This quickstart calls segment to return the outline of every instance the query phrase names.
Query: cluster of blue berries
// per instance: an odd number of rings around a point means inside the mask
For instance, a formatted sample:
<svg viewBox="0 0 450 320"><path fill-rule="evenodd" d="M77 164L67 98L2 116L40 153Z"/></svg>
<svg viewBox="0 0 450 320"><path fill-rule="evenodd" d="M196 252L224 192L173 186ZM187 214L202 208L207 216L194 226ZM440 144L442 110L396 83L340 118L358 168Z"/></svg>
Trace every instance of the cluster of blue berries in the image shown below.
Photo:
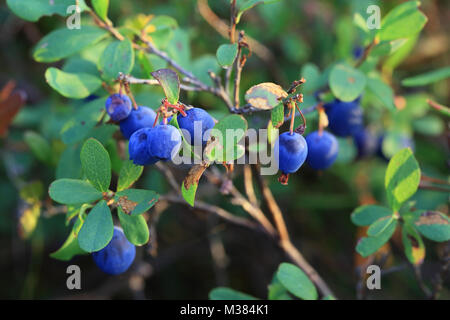
<svg viewBox="0 0 450 320"><path fill-rule="evenodd" d="M309 134L305 139L301 134L294 132L286 132L281 134L275 145L276 158L283 176L279 179L282 183L286 183L288 174L296 172L302 165L306 161L310 167L316 170L324 170L330 167L337 159L339 149L339 145L335 135L343 137L350 136L360 136L363 129L363 115L362 110L359 105L360 97L354 101L350 102L344 102L337 99L331 103L324 105L325 111L329 121L329 128L332 133L325 131L315 131Z"/></svg>
<svg viewBox="0 0 450 320"><path fill-rule="evenodd" d="M155 125L157 116L153 110L147 107L141 106L133 110L130 99L125 94L113 94L107 99L105 107L112 120L119 122L121 131L125 138L129 139L129 152L130 158L136 165L151 165L161 160L166 161L170 160L178 153L181 146L182 138L178 129L171 125L163 123ZM177 119L180 129L185 130L189 135L188 141L192 144L197 142L194 133L198 133L194 130L196 122L200 124L200 132L203 146L207 141L209 137L204 133L214 127L215 123L212 117L204 110L200 108L192 108L182 113L178 114Z"/></svg>
<svg viewBox="0 0 450 320"><path fill-rule="evenodd" d="M182 139L179 130L170 124L156 124L157 114L150 108L143 106L133 109L131 99L123 94L113 94L106 101L105 108L112 121L119 122L121 132L125 138L129 139L129 152L130 158L136 165L146 165L153 164L160 160L166 161L171 159L179 150ZM133 262L136 254L136 247L128 241L122 229L114 226L113 238L107 246L92 255L95 263L104 273L116 275L126 272ZM200 124L203 145L209 140L205 132L214 127L215 123L213 119L205 110L198 108L192 108L178 115L177 119L180 129L186 130L190 135L189 143L194 144L196 140L195 132L198 136L196 125Z"/></svg>

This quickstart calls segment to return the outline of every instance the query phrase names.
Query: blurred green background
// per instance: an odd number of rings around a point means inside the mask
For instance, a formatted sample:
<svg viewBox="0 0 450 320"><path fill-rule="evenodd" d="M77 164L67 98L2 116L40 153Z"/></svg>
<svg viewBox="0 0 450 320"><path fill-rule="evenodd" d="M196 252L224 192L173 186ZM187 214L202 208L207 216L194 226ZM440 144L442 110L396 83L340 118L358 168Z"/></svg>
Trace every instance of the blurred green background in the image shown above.
<svg viewBox="0 0 450 320"><path fill-rule="evenodd" d="M151 214L151 244L140 248L132 272L116 277L108 277L96 268L89 256L78 257L69 263L51 259L48 254L58 249L70 230L64 224L64 216L50 210L51 203L47 196L43 197L43 209L36 228L28 239L24 239L23 214L33 220L30 206L19 197L19 190L30 182L41 181L44 191L55 177L70 175L70 171L80 170L75 150L67 151L59 133L65 123L84 102L64 99L46 84L44 74L48 65L35 62L31 57L32 47L46 34L65 23L62 17L44 17L37 23L26 22L13 15L4 2L0 1L0 88L12 79L27 95L26 105L15 118L6 137L1 139L0 197L0 298L38 298L42 299L65 298L206 299L210 290L218 286L228 286L261 298L266 297L267 287L279 263L287 260L279 248L266 236L238 227L180 205L159 204ZM268 177L272 189L282 209L294 243L328 283L339 298L355 299L358 277L354 267L358 260L355 252L356 228L348 218L353 209L367 200L385 204L383 181L387 161L377 156L356 160L356 149L351 139L340 139L340 153L338 161L329 171L319 173L306 166L291 178L287 187L279 185L275 177ZM341 60L353 61L354 50L365 45L353 23L353 14L358 11L364 16L368 4L380 4L383 14L401 1L340 0L331 1L283 0L277 3L259 6L245 14L239 27L270 50L269 58L262 59L254 53L245 65L241 86L243 93L251 86L266 81L275 82L286 88L292 81L300 78L302 68L308 63L315 63L323 72L333 62ZM449 139L448 120L428 107L426 100L429 96L443 104L450 105L449 80L421 88L405 88L400 85L400 79L450 65L450 3L445 0L424 0L421 8L430 20L415 44L382 62L383 75L407 106L393 115L369 97L362 98L366 125L377 135L388 135L395 145L397 135L411 136L415 144L415 154L425 174L446 180L449 172ZM136 14L169 15L178 22L178 27L167 36L166 51L188 69L199 73L206 68L217 69L214 56L218 45L228 42L200 15L196 0L147 1L142 0L126 1L111 0L109 15L117 26ZM424 298L411 269L407 264L397 240L392 243L386 268L400 267L382 278L382 290L367 294L372 299ZM207 109L218 119L227 112L225 105L209 93L183 93L181 101ZM448 214L448 193L420 190L415 196L416 208L437 209ZM36 157L24 141L24 133L30 130L39 133L49 143L52 156L44 161ZM245 214L217 191L200 182L197 198L216 204L236 214ZM137 186L164 193L169 190L166 181L154 167L147 167ZM443 246L426 241L427 254L423 268L425 282L439 269L438 253ZM133 85L137 99L156 109L162 96L161 90ZM66 266L77 263L82 269L82 291L66 290ZM219 18L229 21L229 0L213 0L208 3ZM270 115L256 114L248 117L251 127L265 127ZM243 191L241 168L236 167L235 185ZM183 177L188 168L174 168L177 177ZM309 131L317 127L315 116L311 113ZM160 60L154 59L151 66L156 69L165 66ZM450 298L448 284L441 297ZM95 52L87 52L84 57L95 56ZM109 139L108 148L116 148Z"/></svg>

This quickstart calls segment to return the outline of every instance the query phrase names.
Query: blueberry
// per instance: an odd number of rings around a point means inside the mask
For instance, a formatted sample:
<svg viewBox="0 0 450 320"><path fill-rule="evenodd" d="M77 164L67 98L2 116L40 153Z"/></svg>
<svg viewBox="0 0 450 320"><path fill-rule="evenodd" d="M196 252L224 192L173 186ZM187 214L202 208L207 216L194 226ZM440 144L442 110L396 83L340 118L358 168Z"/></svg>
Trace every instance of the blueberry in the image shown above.
<svg viewBox="0 0 450 320"><path fill-rule="evenodd" d="M128 270L135 258L136 253L136 249L134 245L128 241L121 228L117 227L114 227L114 231L112 239L108 245L104 248L99 251L92 254L95 264L105 273L113 275L117 275L122 273Z"/></svg>
<svg viewBox="0 0 450 320"><path fill-rule="evenodd" d="M373 155L377 151L378 139L368 130L364 128L362 128L353 134L353 139L358 151L358 157L362 158L363 157L367 157Z"/></svg>
<svg viewBox="0 0 450 320"><path fill-rule="evenodd" d="M130 113L132 108L132 103L128 96L119 94L114 94L109 96L105 103L105 107L108 114L113 121L120 121L126 119Z"/></svg>
<svg viewBox="0 0 450 320"><path fill-rule="evenodd" d="M166 161L172 159L179 150L181 145L182 139L179 130L173 126L161 124L154 127L151 132L148 147L149 145L149 153L154 157L160 160Z"/></svg>
<svg viewBox="0 0 450 320"><path fill-rule="evenodd" d="M120 122L120 129L125 138L129 139L134 132L142 128L148 127L152 127L154 123L156 117L156 113L151 109L147 107L143 106L139 106L138 109L132 109L132 110L128 117Z"/></svg>
<svg viewBox="0 0 450 320"><path fill-rule="evenodd" d="M297 133L283 132L276 141L274 146L275 158L279 166L279 168L283 174L287 174L296 172L301 166L304 162L307 156L308 152L308 147L306 142L302 135Z"/></svg>
<svg viewBox="0 0 450 320"><path fill-rule="evenodd" d="M137 165L147 165L156 163L158 160L150 154L149 149L149 145L151 133L153 129L151 128L141 128L132 134L129 141L129 151L130 159Z"/></svg>
<svg viewBox="0 0 450 320"><path fill-rule="evenodd" d="M364 52L364 48L361 46L355 46L353 49L353 56L355 59L359 59L363 56Z"/></svg>
<svg viewBox="0 0 450 320"><path fill-rule="evenodd" d="M193 108L186 111L186 116L179 114L177 118L178 123L180 128L188 131L190 135L190 140L187 141L192 145L199 144L196 142L202 140L202 145L205 145L209 138L209 136L204 136L206 131L213 128L215 124L213 118L204 110L200 108Z"/></svg>
<svg viewBox="0 0 450 320"><path fill-rule="evenodd" d="M325 105L325 110L328 117L329 123L329 127L332 132L339 136L349 136L355 133L362 128L363 124L363 115L361 107L360 108L359 103L360 97L354 101L350 102L344 102L336 99L334 102Z"/></svg>
<svg viewBox="0 0 450 320"><path fill-rule="evenodd" d="M328 132L324 131L320 134L317 130L307 135L306 140L308 148L307 163L314 169L319 170L323 170L329 168L335 161L338 155L339 147L338 142L335 136Z"/></svg>

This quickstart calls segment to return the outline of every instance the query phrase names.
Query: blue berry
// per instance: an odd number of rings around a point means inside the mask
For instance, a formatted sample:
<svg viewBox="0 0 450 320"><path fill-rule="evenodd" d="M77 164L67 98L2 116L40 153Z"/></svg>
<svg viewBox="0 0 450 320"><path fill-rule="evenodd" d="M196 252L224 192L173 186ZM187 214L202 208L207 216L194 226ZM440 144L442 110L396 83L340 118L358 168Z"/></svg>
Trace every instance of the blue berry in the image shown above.
<svg viewBox="0 0 450 320"><path fill-rule="evenodd" d="M133 160L134 164L139 165L148 165L156 163L158 160L150 154L149 145L151 133L153 129L151 128L141 128L132 134L129 141L129 150L130 160Z"/></svg>
<svg viewBox="0 0 450 320"><path fill-rule="evenodd" d="M363 157L367 157L372 155L376 152L378 144L378 139L368 130L364 128L362 128L355 133L354 132L353 138L356 148L357 146L358 153L358 157L362 158Z"/></svg>
<svg viewBox="0 0 450 320"><path fill-rule="evenodd" d="M303 136L295 132L291 134L290 132L283 132L276 141L274 146L275 158L279 166L279 168L283 174L288 174L296 172L300 168L304 162L307 156L308 152L308 147L306 142Z"/></svg>
<svg viewBox="0 0 450 320"><path fill-rule="evenodd" d="M355 46L353 49L352 54L353 52L353 57L356 59L360 59L363 55L364 51L364 48L361 46Z"/></svg>
<svg viewBox="0 0 450 320"><path fill-rule="evenodd" d="M323 170L329 168L335 161L338 155L339 147L338 142L335 136L328 132L324 131L320 134L317 130L307 135L306 140L308 147L307 163L314 169L319 170Z"/></svg>
<svg viewBox="0 0 450 320"><path fill-rule="evenodd" d="M209 138L209 135L204 136L206 131L213 128L215 124L213 118L204 110L200 108L193 108L186 111L186 117L181 114L178 115L177 119L180 129L183 129L189 132L190 138L188 141L191 145L198 144L200 143L196 141L202 141L202 145L205 145Z"/></svg>
<svg viewBox="0 0 450 320"><path fill-rule="evenodd" d="M148 144L149 148L149 153L154 157L159 160L167 161L173 158L179 150L181 145L182 139L179 130L171 125L167 125L161 124L152 128Z"/></svg>
<svg viewBox="0 0 450 320"><path fill-rule="evenodd" d="M329 129L334 133L339 136L349 136L355 133L362 128L363 124L363 114L362 110L359 105L359 98L354 101L350 102L345 102L338 100L336 100L333 102L325 105L325 110L328 117L329 123Z"/></svg>
<svg viewBox="0 0 450 320"><path fill-rule="evenodd" d="M152 127L154 123L156 117L156 113L151 109L147 107L143 106L139 106L138 109L133 109L128 117L120 122L120 129L125 138L129 139L134 132L142 128L148 127Z"/></svg>
<svg viewBox="0 0 450 320"><path fill-rule="evenodd" d="M114 227L114 231L112 239L107 246L99 251L92 254L94 262L102 271L108 274L115 275L123 273L129 269L135 258L136 253L136 249L134 245L128 241L121 228L117 227Z"/></svg>
<svg viewBox="0 0 450 320"><path fill-rule="evenodd" d="M105 107L108 114L113 121L120 121L126 119L129 115L131 111L132 107L132 103L128 96L119 94L114 94L109 96L105 103Z"/></svg>

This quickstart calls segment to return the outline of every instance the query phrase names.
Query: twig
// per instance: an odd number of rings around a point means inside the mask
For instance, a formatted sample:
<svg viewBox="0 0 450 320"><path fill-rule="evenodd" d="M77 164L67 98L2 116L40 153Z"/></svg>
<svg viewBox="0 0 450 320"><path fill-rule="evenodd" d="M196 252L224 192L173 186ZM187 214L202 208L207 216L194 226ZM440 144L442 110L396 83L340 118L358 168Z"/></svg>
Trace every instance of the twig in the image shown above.
<svg viewBox="0 0 450 320"><path fill-rule="evenodd" d="M247 219L239 217L217 206L211 205L201 201L196 200L195 205L195 209L201 210L218 216L227 221L231 223L246 227L255 230L263 231L257 224ZM164 195L159 198L173 203L181 204L186 206L190 206L183 198L179 196L168 195Z"/></svg>
<svg viewBox="0 0 450 320"><path fill-rule="evenodd" d="M252 170L250 166L251 165L244 165L243 171L244 173L244 185L246 193L247 196L250 202L254 205L258 205L258 201L255 192L253 184L253 177Z"/></svg>
<svg viewBox="0 0 450 320"><path fill-rule="evenodd" d="M427 185L421 182L420 184L419 182L419 189L434 191L439 192L450 192L450 188L440 187L439 186Z"/></svg>
<svg viewBox="0 0 450 320"><path fill-rule="evenodd" d="M243 40L244 35L244 31L239 32L238 47L238 52L234 65L235 70L234 89L234 105L235 109L239 109L240 105L240 96L239 98L240 91L241 73L242 75L243 64L241 59L242 55L242 47L241 43Z"/></svg>
<svg viewBox="0 0 450 320"><path fill-rule="evenodd" d="M279 233L280 241L290 241L288 231L281 211L270 189L267 184L266 180L262 176L258 174L258 182L262 195L264 199L275 222L276 227ZM259 166L255 166L256 171L259 171Z"/></svg>
<svg viewBox="0 0 450 320"><path fill-rule="evenodd" d="M448 116L450 116L450 108L446 106L440 104L430 99L428 99L427 102L431 107L440 112Z"/></svg>
<svg viewBox="0 0 450 320"><path fill-rule="evenodd" d="M414 270L414 273L418 284L420 288L424 293L427 298L431 298L431 293L430 289L426 286L423 280L421 273L421 267L419 266L413 266Z"/></svg>
<svg viewBox="0 0 450 320"><path fill-rule="evenodd" d="M355 65L355 68L357 68L361 66L366 60L374 47L379 43L379 40L377 38L373 38L375 39L365 48L363 55L360 59Z"/></svg>

